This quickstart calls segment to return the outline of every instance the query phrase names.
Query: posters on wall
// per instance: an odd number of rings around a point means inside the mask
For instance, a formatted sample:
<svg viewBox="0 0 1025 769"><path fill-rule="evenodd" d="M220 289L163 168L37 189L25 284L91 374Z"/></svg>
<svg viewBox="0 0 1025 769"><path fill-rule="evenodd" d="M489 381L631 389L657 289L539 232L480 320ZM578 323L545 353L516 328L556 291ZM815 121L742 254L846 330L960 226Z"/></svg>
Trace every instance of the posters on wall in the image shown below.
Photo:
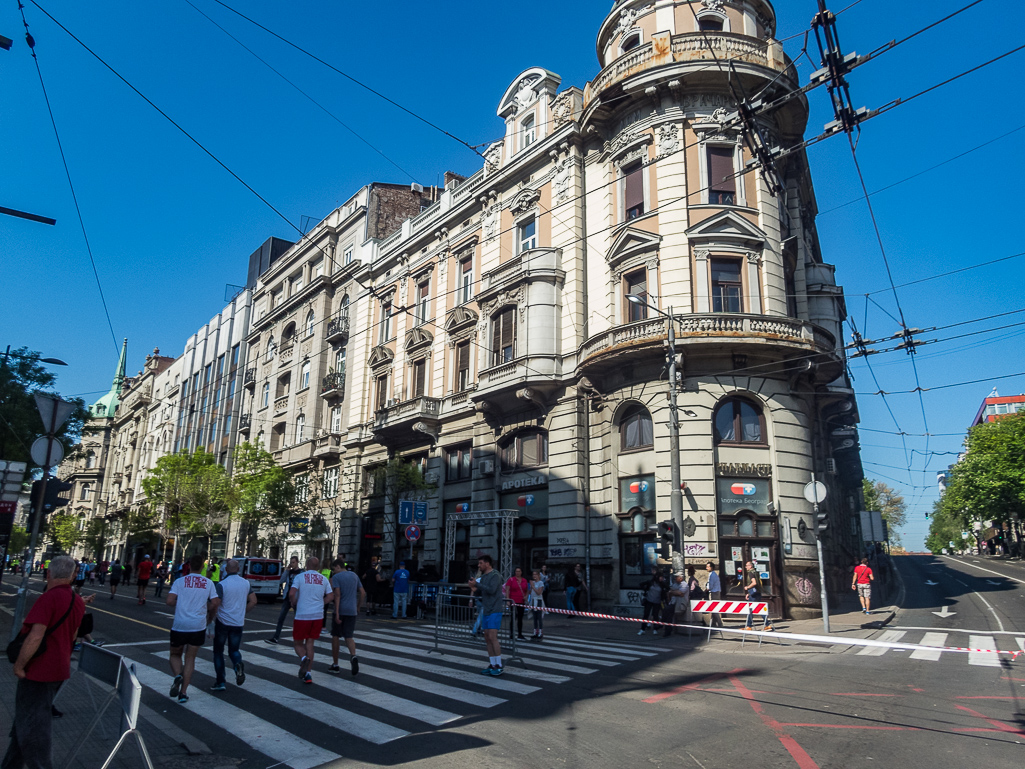
<svg viewBox="0 0 1025 769"><path fill-rule="evenodd" d="M719 515L729 515L742 510L749 510L759 514L766 514L770 498L771 480L766 478L728 478L718 477L716 481L716 486L718 509Z"/></svg>
<svg viewBox="0 0 1025 769"><path fill-rule="evenodd" d="M620 510L627 511L637 507L646 510L656 510L655 475L647 475L620 479Z"/></svg>

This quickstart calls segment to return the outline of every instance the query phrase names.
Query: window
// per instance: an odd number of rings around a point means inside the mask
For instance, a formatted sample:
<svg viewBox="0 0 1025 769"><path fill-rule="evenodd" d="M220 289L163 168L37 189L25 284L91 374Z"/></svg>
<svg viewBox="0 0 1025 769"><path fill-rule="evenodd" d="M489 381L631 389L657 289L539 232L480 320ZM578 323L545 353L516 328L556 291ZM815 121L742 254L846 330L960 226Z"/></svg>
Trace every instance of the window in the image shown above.
<svg viewBox="0 0 1025 769"><path fill-rule="evenodd" d="M268 339L266 351L266 359L269 360L273 358L275 354L276 350L276 345L275 340L272 334Z"/></svg>
<svg viewBox="0 0 1025 769"><path fill-rule="evenodd" d="M454 389L459 392L467 389L470 383L470 342L466 341L456 345L456 364L455 385Z"/></svg>
<svg viewBox="0 0 1025 769"><path fill-rule="evenodd" d="M290 374L286 373L278 379L276 391L275 395L276 399L288 395L290 391Z"/></svg>
<svg viewBox="0 0 1025 769"><path fill-rule="evenodd" d="M427 364L425 358L412 363L412 379L411 384L412 388L411 397L422 397L425 393Z"/></svg>
<svg viewBox="0 0 1025 769"><path fill-rule="evenodd" d="M223 435L227 436L230 435L232 418L230 413L225 416Z"/></svg>
<svg viewBox="0 0 1025 769"><path fill-rule="evenodd" d="M306 316L305 329L305 334L307 337L313 335L315 327L315 313L312 309Z"/></svg>
<svg viewBox="0 0 1025 769"><path fill-rule="evenodd" d="M256 444L259 446L265 446L265 433L262 429L257 433Z"/></svg>
<svg viewBox="0 0 1025 769"><path fill-rule="evenodd" d="M620 423L620 447L622 451L651 448L653 444L653 424L651 414L643 406L636 406L627 410Z"/></svg>
<svg viewBox="0 0 1025 769"><path fill-rule="evenodd" d="M639 161L623 168L624 185L623 189L625 218L631 220L645 213L644 186L644 164Z"/></svg>
<svg viewBox="0 0 1025 769"><path fill-rule="evenodd" d="M641 42L641 37L639 32L634 34L630 35L624 39L621 45L621 51L625 53L640 46Z"/></svg>
<svg viewBox="0 0 1025 769"><path fill-rule="evenodd" d="M345 249L343 259L343 264L347 265L351 263L353 259L353 247L349 247Z"/></svg>
<svg viewBox="0 0 1025 769"><path fill-rule="evenodd" d="M234 369L238 367L240 355L240 345L236 345L232 348L231 361L231 368Z"/></svg>
<svg viewBox="0 0 1025 769"><path fill-rule="evenodd" d="M204 387L208 385L211 381L212 369L212 364L206 364L204 371L204 377L203 381Z"/></svg>
<svg viewBox="0 0 1025 769"><path fill-rule="evenodd" d="M309 498L309 478L308 474L302 474L295 477L294 485L295 495L295 502L300 503L305 503Z"/></svg>
<svg viewBox="0 0 1025 769"><path fill-rule="evenodd" d="M786 293L787 311L789 316L796 318L798 315L796 282L795 280L796 266L796 259L790 256L784 256L784 284Z"/></svg>
<svg viewBox="0 0 1025 769"><path fill-rule="evenodd" d="M492 365L498 365L511 361L515 356L515 307L509 307L492 317L493 332L492 345L493 361Z"/></svg>
<svg viewBox="0 0 1025 769"><path fill-rule="evenodd" d="M225 355L221 355L218 359L217 371L217 375L218 381L223 376L225 363Z"/></svg>
<svg viewBox="0 0 1025 769"><path fill-rule="evenodd" d="M734 164L734 151L733 147L711 146L707 148L708 185L709 193L708 203L712 204L725 205L736 205L736 184Z"/></svg>
<svg viewBox="0 0 1025 769"><path fill-rule="evenodd" d="M84 501L88 501L90 499L91 491L91 484L87 483L83 483L81 487L80 494L80 500Z"/></svg>
<svg viewBox="0 0 1025 769"><path fill-rule="evenodd" d="M537 247L536 225L536 221L534 217L530 217L517 225L518 254Z"/></svg>
<svg viewBox="0 0 1025 769"><path fill-rule="evenodd" d="M724 24L722 19L710 16L706 16L698 19L698 29L701 31L709 31L720 32L724 31Z"/></svg>
<svg viewBox="0 0 1025 769"><path fill-rule="evenodd" d="M531 430L518 433L500 446L500 455L503 473L545 465L548 463L548 437L546 432L541 430Z"/></svg>
<svg viewBox="0 0 1025 769"><path fill-rule="evenodd" d="M227 395L226 406L230 408L234 404L234 400L236 389L236 379L232 378L229 383Z"/></svg>
<svg viewBox="0 0 1025 769"><path fill-rule="evenodd" d="M270 388L270 382L265 382L262 389L261 402L261 408L267 408L269 404Z"/></svg>
<svg viewBox="0 0 1025 769"><path fill-rule="evenodd" d="M415 314L415 321L416 325L421 325L427 322L429 318L429 307L430 303L429 290L429 282L425 281L417 286L417 292Z"/></svg>
<svg viewBox="0 0 1025 769"><path fill-rule="evenodd" d="M379 344L384 344L391 338L390 325L392 306L391 301L381 301Z"/></svg>
<svg viewBox="0 0 1025 769"><path fill-rule="evenodd" d="M306 420L304 414L299 414L296 419L295 436L294 444L298 444L304 441L305 426Z"/></svg>
<svg viewBox="0 0 1025 769"><path fill-rule="evenodd" d="M461 283L460 288L461 292L460 303L466 303L472 300L473 294L473 261L472 256L462 261L461 266Z"/></svg>
<svg viewBox="0 0 1025 769"><path fill-rule="evenodd" d="M291 279L289 286L290 290L288 295L292 296L296 295L302 288L303 284L303 278L301 274L299 274Z"/></svg>
<svg viewBox="0 0 1025 769"><path fill-rule="evenodd" d="M325 469L323 477L323 494L324 498L334 498L338 496L339 467L334 467Z"/></svg>
<svg viewBox="0 0 1025 769"><path fill-rule="evenodd" d="M319 259L312 263L311 268L311 280L315 279L321 276L323 272L323 259Z"/></svg>
<svg viewBox="0 0 1025 769"><path fill-rule="evenodd" d="M470 480L472 476L472 444L453 448L447 451L447 470L446 481L459 481Z"/></svg>
<svg viewBox="0 0 1025 769"><path fill-rule="evenodd" d="M301 390L309 387L310 373L310 360L304 360L301 365L299 380L299 389Z"/></svg>
<svg viewBox="0 0 1025 769"><path fill-rule="evenodd" d="M376 408L380 410L388 407L389 403L388 386L389 375L385 374L377 377L375 382L376 398Z"/></svg>
<svg viewBox="0 0 1025 769"><path fill-rule="evenodd" d="M626 299L626 306L628 323L647 319L648 309L646 305L648 298L646 279L646 271L644 268L624 276L624 283L625 295L638 296L645 304L636 303Z"/></svg>
<svg viewBox="0 0 1025 769"><path fill-rule="evenodd" d="M712 258L710 262L712 289L712 312L742 313L743 307L741 273L741 264L739 260Z"/></svg>
<svg viewBox="0 0 1025 769"><path fill-rule="evenodd" d="M96 456L94 452L90 451L86 456L85 467L87 469L91 469L95 468L96 464Z"/></svg>
<svg viewBox="0 0 1025 769"><path fill-rule="evenodd" d="M521 124L521 149L524 149L536 141L536 129L535 116L532 114L524 118Z"/></svg>
<svg viewBox="0 0 1025 769"><path fill-rule="evenodd" d="M341 433L341 407L336 405L337 406L332 407L330 414L330 432L335 433Z"/></svg>
<svg viewBox="0 0 1025 769"><path fill-rule="evenodd" d="M719 406L715 414L714 421L715 439L717 443L721 442L734 443L740 442L747 443L764 443L764 425L762 413L755 405L745 399L734 397L726 400Z"/></svg>
<svg viewBox="0 0 1025 769"><path fill-rule="evenodd" d="M346 370L346 348L343 347L336 350L335 357L335 364L334 369L335 373L344 375Z"/></svg>

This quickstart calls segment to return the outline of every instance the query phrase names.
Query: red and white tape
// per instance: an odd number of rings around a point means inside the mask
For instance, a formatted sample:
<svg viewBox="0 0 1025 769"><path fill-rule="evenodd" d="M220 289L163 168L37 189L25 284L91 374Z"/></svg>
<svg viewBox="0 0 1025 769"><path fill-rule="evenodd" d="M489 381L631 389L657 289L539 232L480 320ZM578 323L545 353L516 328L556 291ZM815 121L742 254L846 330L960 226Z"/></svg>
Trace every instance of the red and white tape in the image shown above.
<svg viewBox="0 0 1025 769"><path fill-rule="evenodd" d="M852 638L838 638L808 634L802 634L773 631L748 630L740 628L715 627L710 630L723 633L734 633L745 636L762 636L818 643L826 645L848 645L883 648L906 651L923 650L962 653L988 653L1009 656L1013 662L1020 655L1025 654L1025 650L1007 650L945 646L936 646ZM573 611L545 606L540 608L545 612L588 618L601 619L632 623L639 623L706 632L711 629L705 625L693 625L663 622L601 613ZM511 604L537 611L538 607L522 604Z"/></svg>

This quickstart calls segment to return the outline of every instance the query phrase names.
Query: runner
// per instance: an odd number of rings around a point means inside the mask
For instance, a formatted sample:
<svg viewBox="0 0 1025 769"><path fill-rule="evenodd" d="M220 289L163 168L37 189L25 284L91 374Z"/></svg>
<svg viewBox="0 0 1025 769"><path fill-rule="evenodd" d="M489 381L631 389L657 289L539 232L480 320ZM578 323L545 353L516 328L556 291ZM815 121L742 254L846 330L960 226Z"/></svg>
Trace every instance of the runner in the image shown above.
<svg viewBox="0 0 1025 769"><path fill-rule="evenodd" d="M315 641L320 637L323 628L324 606L334 598L331 584L319 571L319 559L315 557L308 557L305 564L307 570L295 577L287 598L295 608L295 617L293 627L293 637L294 649L300 660L299 677L304 683L312 684L312 677L310 671L313 665Z"/></svg>
<svg viewBox="0 0 1025 769"><path fill-rule="evenodd" d="M119 559L115 559L110 566L109 574L110 580L110 588L111 600L114 599L119 585L121 581L124 570L120 563Z"/></svg>
<svg viewBox="0 0 1025 769"><path fill-rule="evenodd" d="M327 669L333 673L340 673L339 661L340 638L344 638L350 655L350 666L353 677L359 673L359 667L354 638L356 619L366 594L356 573L347 569L344 558L337 558L332 564L331 584L333 588L334 607L331 631L333 664Z"/></svg>
<svg viewBox="0 0 1025 769"><path fill-rule="evenodd" d="M167 598L167 605L174 608L175 612L170 637L170 650L169 661L174 677L169 695L183 705L188 702L187 690L194 670L196 654L205 641L206 626L221 604L213 582L199 574L203 559L201 555L192 556L191 564L195 573L180 578L173 583ZM184 651L184 665L181 659Z"/></svg>
<svg viewBox="0 0 1025 769"><path fill-rule="evenodd" d="M146 602L146 594L148 583L152 573L153 565L149 555L146 555L140 563L137 570L137 582L138 588L137 592L138 604L143 606Z"/></svg>
<svg viewBox="0 0 1025 769"><path fill-rule="evenodd" d="M226 641L228 646L228 655L232 662L236 678L236 685L241 686L245 680L244 665L240 651L245 615L257 602L257 596L249 582L239 575L239 562L230 558L224 564L226 577L215 584L216 591L222 602L216 613L213 654L216 679L212 691L222 691L226 690L225 679L224 646Z"/></svg>

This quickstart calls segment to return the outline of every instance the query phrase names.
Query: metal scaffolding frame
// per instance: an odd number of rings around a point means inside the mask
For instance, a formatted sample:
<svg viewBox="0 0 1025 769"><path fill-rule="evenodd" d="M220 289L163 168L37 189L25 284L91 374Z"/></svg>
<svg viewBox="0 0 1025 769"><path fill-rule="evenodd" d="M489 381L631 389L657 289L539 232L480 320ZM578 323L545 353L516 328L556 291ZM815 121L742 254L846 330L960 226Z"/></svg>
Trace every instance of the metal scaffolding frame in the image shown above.
<svg viewBox="0 0 1025 769"><path fill-rule="evenodd" d="M449 578L449 564L454 559L456 527L457 523L470 523L499 521L501 526L499 564L495 567L504 575L503 569L512 562L513 528L513 522L523 514L519 511L506 509L452 513L446 514L446 524L444 550L443 580L447 582Z"/></svg>

